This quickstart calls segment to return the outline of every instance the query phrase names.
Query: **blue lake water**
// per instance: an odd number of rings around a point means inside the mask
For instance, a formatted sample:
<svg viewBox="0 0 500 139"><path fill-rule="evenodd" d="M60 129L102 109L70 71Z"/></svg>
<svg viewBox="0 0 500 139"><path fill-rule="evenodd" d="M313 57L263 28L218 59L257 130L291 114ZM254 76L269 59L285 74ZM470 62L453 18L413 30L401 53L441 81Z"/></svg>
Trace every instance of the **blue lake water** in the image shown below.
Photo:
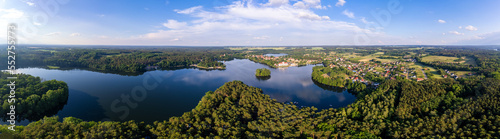
<svg viewBox="0 0 500 139"><path fill-rule="evenodd" d="M213 91L228 81L239 80L248 85L260 88L272 98L280 102L298 102L297 106L312 106L322 109L343 107L355 101L355 96L343 90L336 91L314 83L311 78L312 69L313 65L298 67L290 67L286 69L273 69L266 66L243 58L225 62L227 69L210 71L195 69L165 70L150 71L138 76L129 76L80 70L53 70L38 68L31 68L19 69L20 72L40 77L45 80L50 80L54 79L64 81L69 85L69 96L67 104L56 115L63 117L71 116L90 121L99 121L103 120L124 121L128 120L143 121L150 123L161 120L167 120L173 116L180 116L185 112L191 111L198 103L207 91ZM266 80L255 78L255 71L259 68L267 68L271 70L271 77ZM30 123L24 120L21 125ZM130 114L125 114L126 110Z"/></svg>

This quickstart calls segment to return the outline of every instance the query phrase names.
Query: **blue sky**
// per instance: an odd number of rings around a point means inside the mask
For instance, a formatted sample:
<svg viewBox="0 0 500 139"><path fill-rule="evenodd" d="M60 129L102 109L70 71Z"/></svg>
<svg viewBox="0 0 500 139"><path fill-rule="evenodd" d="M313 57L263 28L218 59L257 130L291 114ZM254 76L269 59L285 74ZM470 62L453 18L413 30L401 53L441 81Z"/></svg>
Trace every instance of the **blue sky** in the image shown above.
<svg viewBox="0 0 500 139"><path fill-rule="evenodd" d="M112 45L167 45L200 46L256 46L321 45L463 45L500 45L500 1L496 0L350 0L193 0L82 0L2 0L0 4L0 26L7 26L7 23L17 23L19 27L19 43L30 44L69 44ZM0 30L0 39L6 40L6 30Z"/></svg>

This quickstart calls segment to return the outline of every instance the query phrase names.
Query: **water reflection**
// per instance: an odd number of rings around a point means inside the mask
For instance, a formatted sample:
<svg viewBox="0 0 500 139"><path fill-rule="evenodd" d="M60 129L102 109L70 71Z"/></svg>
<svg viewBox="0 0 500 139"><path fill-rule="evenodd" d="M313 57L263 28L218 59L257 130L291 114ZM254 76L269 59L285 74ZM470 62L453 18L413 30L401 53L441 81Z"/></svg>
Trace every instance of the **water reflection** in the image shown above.
<svg viewBox="0 0 500 139"><path fill-rule="evenodd" d="M270 76L255 76L259 81L263 81L268 80L272 77Z"/></svg>
<svg viewBox="0 0 500 139"><path fill-rule="evenodd" d="M246 59L238 59L225 62L226 66L226 70L213 70L209 71L196 69L164 70L150 71L138 76L126 76L114 74L109 74L80 70L72 70L66 71L41 69L37 68L27 69L21 69L20 71L49 80L54 79L65 81L68 85L70 90L70 96L67 105L56 115L65 116L71 116L88 120L93 120L108 119L118 121L122 120L118 117L124 113L111 111L111 103L116 100L122 101L124 95L128 95L134 87L143 85L143 80L148 76L161 78L163 82L158 82L158 86L153 89L145 91L147 96L143 101L131 101L138 106L132 107L125 103L121 103L116 107L126 107L130 110L130 114L123 120L130 120L143 121L150 123L160 120L167 120L173 116L181 116L184 112L191 111L198 103L203 96L208 91L213 91L227 82L235 80L239 80L248 85L261 88L265 94L280 102L296 102L298 106L314 106L320 109L334 108L346 106L354 101L355 97L343 89L327 87L313 82L311 78L312 68L315 65L311 65L300 67L290 67L286 69L275 69L271 68L271 78L265 79L256 78L255 73L256 69L268 67L266 65L258 64Z"/></svg>

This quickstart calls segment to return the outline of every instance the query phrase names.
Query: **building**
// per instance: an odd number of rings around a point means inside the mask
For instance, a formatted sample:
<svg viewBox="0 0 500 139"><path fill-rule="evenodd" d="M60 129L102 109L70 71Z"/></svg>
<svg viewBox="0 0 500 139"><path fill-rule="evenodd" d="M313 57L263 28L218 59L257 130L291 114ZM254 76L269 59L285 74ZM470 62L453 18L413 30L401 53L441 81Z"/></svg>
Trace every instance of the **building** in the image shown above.
<svg viewBox="0 0 500 139"><path fill-rule="evenodd" d="M286 66L290 65L286 62L282 62L278 63L278 66Z"/></svg>
<svg viewBox="0 0 500 139"><path fill-rule="evenodd" d="M416 81L423 81L425 79L421 78L417 78Z"/></svg>

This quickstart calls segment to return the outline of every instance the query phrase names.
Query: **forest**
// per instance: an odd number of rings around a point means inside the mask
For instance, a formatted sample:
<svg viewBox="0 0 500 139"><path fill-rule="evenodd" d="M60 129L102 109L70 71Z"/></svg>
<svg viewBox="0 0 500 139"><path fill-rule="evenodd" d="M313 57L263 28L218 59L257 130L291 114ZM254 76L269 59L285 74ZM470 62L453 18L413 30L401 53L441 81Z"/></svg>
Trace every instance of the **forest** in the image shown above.
<svg viewBox="0 0 500 139"><path fill-rule="evenodd" d="M173 117L166 121L158 121L151 125L133 121L123 122L84 122L75 118L64 118L63 122L57 122L57 117L48 117L30 124L11 134L17 137L26 138L44 138L57 137L80 138L94 137L99 138L141 137L162 138L187 138L191 137L226 138L257 138L262 137L285 138L318 138L322 137L331 138L430 138L451 137L491 138L500 136L500 109L499 105L500 83L497 79L477 77L457 80L447 79L437 80L433 79L420 82L405 80L386 80L377 89L367 88L357 93L358 100L344 108L335 109L331 108L320 111L313 107L307 107L299 108L292 104L286 104L278 102L263 93L261 89L249 86L239 81L228 82L216 90L207 92L195 108L179 117ZM0 131L6 131L3 126Z"/></svg>
<svg viewBox="0 0 500 139"><path fill-rule="evenodd" d="M157 66L162 69L168 69L185 68L195 64L199 64L199 66L210 67L225 66L219 61L228 60L232 60L235 58L243 58L243 55L239 52L217 47L218 48L196 48L174 47L147 48L143 49L117 48L91 48L69 47L20 47L17 53L23 56L18 58L16 62L27 67L39 67L56 66L62 68L75 68L86 69L94 71L130 73L145 72L147 66ZM4 55L0 55L0 57L7 57ZM1 66L5 64L0 64Z"/></svg>
<svg viewBox="0 0 500 139"><path fill-rule="evenodd" d="M255 75L258 76L262 77L263 76L271 76L271 71L269 69L265 68L260 68L262 69L257 69Z"/></svg>
<svg viewBox="0 0 500 139"><path fill-rule="evenodd" d="M353 75L352 71L346 69L342 67L329 68L327 67L319 66L315 66L311 75L313 80L319 83L330 86L335 87L339 87L343 88L344 87L348 89L349 91L354 92L359 92L367 87L366 85L360 82L354 82L350 79L346 79L346 77L351 77L349 76Z"/></svg>
<svg viewBox="0 0 500 139"><path fill-rule="evenodd" d="M15 108L17 115L16 120L20 121L23 120L27 120L31 121L40 119L46 116L50 116L55 114L66 104L68 97L68 87L66 83L61 81L51 80L42 82L41 78L29 75L23 74L17 74L16 77L17 77L15 87L15 100L11 102L15 104ZM0 94L1 98L0 104L1 108L0 111L2 120L4 121L9 117L5 114L9 112L11 103L9 103L10 87L6 85L12 80L6 78L12 76L8 73L0 72L0 83L2 84L2 88L0 88Z"/></svg>

